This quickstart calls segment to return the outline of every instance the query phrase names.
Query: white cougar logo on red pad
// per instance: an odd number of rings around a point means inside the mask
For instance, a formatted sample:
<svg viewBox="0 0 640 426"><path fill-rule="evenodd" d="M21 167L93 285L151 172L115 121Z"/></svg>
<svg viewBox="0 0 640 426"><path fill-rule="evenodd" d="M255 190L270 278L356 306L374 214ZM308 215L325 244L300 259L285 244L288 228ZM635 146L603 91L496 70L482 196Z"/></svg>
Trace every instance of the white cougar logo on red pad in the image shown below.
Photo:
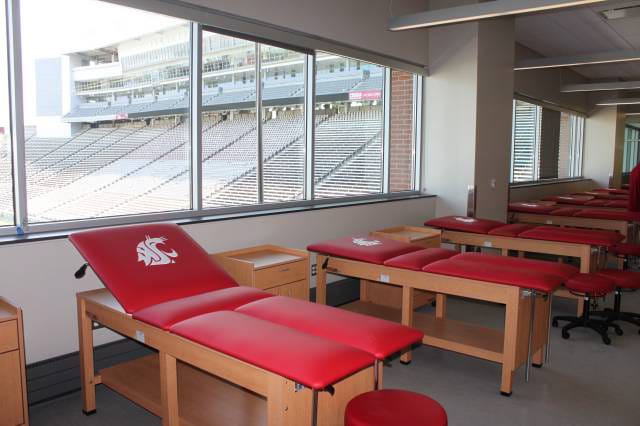
<svg viewBox="0 0 640 426"><path fill-rule="evenodd" d="M170 264L175 262L174 258L178 257L178 254L175 250L167 251L162 250L159 246L167 241L167 237L157 237L151 238L148 234L145 240L140 242L137 246L138 261L144 262L145 266L153 266Z"/></svg>
<svg viewBox="0 0 640 426"><path fill-rule="evenodd" d="M357 245L366 247L379 245L383 244L378 240L368 240L364 238L352 238L352 242Z"/></svg>

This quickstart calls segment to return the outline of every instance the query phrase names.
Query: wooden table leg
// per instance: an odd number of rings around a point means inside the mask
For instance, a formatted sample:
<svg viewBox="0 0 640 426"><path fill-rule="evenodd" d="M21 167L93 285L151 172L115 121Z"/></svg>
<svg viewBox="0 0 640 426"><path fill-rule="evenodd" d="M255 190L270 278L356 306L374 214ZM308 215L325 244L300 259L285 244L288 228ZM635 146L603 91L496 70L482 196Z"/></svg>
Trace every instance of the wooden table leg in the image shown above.
<svg viewBox="0 0 640 426"><path fill-rule="evenodd" d="M436 294L436 318L441 319L442 319L446 317L447 301L447 296L443 294Z"/></svg>
<svg viewBox="0 0 640 426"><path fill-rule="evenodd" d="M402 288L402 306L401 310L402 314L402 324L409 327L412 327L413 321L414 299L414 290L412 287L404 286ZM406 349L401 355L400 359L401 363L406 364L410 363L412 359L412 354L410 349Z"/></svg>
<svg viewBox="0 0 640 426"><path fill-rule="evenodd" d="M296 391L295 383L281 377L273 375L269 380L268 386L267 405L267 426L311 426L313 423L313 416L318 414L313 413L313 392L307 388L301 388Z"/></svg>
<svg viewBox="0 0 640 426"><path fill-rule="evenodd" d="M500 389L501 394L505 396L510 396L512 392L513 377L516 366L518 338L518 332L521 327L519 323L521 319L520 311L521 307L520 296L520 289L514 289L518 291L511 292L509 299L505 307L505 315L504 338L503 350L502 373L502 377Z"/></svg>
<svg viewBox="0 0 640 426"><path fill-rule="evenodd" d="M77 299L77 305L79 344L80 367L83 407L84 414L89 415L96 412L95 376L93 346L93 334L92 321L89 317L86 311L86 305L84 299Z"/></svg>
<svg viewBox="0 0 640 426"><path fill-rule="evenodd" d="M163 426L179 426L180 422L179 417L178 399L177 378L177 363L175 358L162 351L159 352L160 372L161 398L162 404L162 422Z"/></svg>
<svg viewBox="0 0 640 426"><path fill-rule="evenodd" d="M364 302L368 302L369 300L369 281L362 279L360 281L360 300Z"/></svg>
<svg viewBox="0 0 640 426"><path fill-rule="evenodd" d="M317 255L316 280L316 303L321 304L326 304L326 270L321 266L324 264L326 257L321 255Z"/></svg>

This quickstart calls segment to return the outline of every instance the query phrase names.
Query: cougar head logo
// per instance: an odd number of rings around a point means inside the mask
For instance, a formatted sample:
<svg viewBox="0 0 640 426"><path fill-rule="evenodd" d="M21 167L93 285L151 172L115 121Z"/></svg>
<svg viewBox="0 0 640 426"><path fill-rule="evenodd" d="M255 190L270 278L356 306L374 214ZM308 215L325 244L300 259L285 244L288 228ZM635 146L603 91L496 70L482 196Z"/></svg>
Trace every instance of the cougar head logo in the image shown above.
<svg viewBox="0 0 640 426"><path fill-rule="evenodd" d="M364 238L352 238L352 243L360 246L364 246L366 247L379 245L383 244L378 240L368 240Z"/></svg>
<svg viewBox="0 0 640 426"><path fill-rule="evenodd" d="M153 266L170 264L176 262L173 259L178 257L178 253L174 250L168 251L163 250L158 246L163 244L167 241L167 237L155 237L153 238L147 235L145 240L141 241L137 246L138 262L144 262L145 266Z"/></svg>
<svg viewBox="0 0 640 426"><path fill-rule="evenodd" d="M455 220L458 221L465 223L472 223L476 221L477 220L473 218L463 217L455 217Z"/></svg>

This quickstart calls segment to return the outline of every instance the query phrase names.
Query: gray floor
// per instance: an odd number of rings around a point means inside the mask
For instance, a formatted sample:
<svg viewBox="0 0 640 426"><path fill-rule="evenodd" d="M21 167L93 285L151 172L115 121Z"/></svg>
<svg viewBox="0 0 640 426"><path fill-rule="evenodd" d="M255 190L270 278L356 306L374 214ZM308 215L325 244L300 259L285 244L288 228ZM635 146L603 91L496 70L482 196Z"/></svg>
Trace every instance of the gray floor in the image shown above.
<svg viewBox="0 0 640 426"><path fill-rule="evenodd" d="M448 413L451 426L473 425L478 426L548 425L585 426L640 426L640 336L634 326L624 325L625 335L620 337L612 335L613 345L605 346L597 335L589 330L573 330L570 340L563 340L558 329L552 330L551 364L541 369L533 369L530 383L524 383L524 370L517 371L512 398L507 398L499 395L500 368L497 364L426 347L416 349L412 365L404 366L395 361L385 372L385 386L413 390L429 395L443 404ZM160 419L101 386L98 391L98 413L90 417L83 416L80 410L80 394L73 394L31 408L32 425L63 426L86 425L161 425ZM453 318L482 322L486 325L501 325L503 311L493 306L452 300L449 305L449 315ZM624 309L640 313L640 292L624 296ZM554 304L554 314L573 313L575 305L558 299Z"/></svg>

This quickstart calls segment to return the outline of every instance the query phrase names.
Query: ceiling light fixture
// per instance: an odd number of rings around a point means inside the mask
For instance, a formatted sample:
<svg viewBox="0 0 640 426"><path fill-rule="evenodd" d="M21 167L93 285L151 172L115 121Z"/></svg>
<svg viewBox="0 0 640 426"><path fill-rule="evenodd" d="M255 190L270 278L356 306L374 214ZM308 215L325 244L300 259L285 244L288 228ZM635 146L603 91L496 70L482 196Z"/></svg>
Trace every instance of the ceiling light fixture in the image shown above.
<svg viewBox="0 0 640 426"><path fill-rule="evenodd" d="M602 2L606 0L495 0L481 3L427 11L394 17L389 19L389 30L397 31L445 25L513 15L529 13L577 6Z"/></svg>

